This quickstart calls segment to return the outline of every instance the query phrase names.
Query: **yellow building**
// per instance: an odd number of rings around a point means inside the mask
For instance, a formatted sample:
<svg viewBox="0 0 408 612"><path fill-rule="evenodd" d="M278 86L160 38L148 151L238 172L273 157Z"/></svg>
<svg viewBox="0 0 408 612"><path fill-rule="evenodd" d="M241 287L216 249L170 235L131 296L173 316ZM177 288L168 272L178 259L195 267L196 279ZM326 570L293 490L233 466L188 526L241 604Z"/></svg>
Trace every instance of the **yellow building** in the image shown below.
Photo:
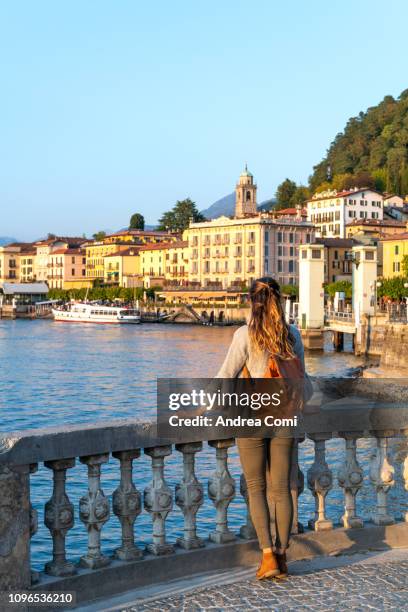
<svg viewBox="0 0 408 612"><path fill-rule="evenodd" d="M22 246L20 252L20 283L33 282L35 279L35 263L36 251L31 244L27 244Z"/></svg>
<svg viewBox="0 0 408 612"><path fill-rule="evenodd" d="M130 247L128 243L116 241L116 242L107 243L102 241L87 242L84 246L86 253L86 279L93 282L98 281L103 282L105 277L105 257L114 253L127 250Z"/></svg>
<svg viewBox="0 0 408 612"><path fill-rule="evenodd" d="M0 283L7 282L20 282L20 247L15 245L0 246Z"/></svg>
<svg viewBox="0 0 408 612"><path fill-rule="evenodd" d="M177 286L187 284L189 276L188 266L189 264L189 245L187 240L151 245L147 245L139 248L141 270L145 287L149 287L161 284Z"/></svg>
<svg viewBox="0 0 408 612"><path fill-rule="evenodd" d="M104 256L104 284L116 285L122 287L131 287L142 286L142 277L140 269L140 262L139 247L128 247L127 249L114 252Z"/></svg>
<svg viewBox="0 0 408 612"><path fill-rule="evenodd" d="M383 252L383 278L390 278L404 275L403 262L404 257L408 257L408 232L406 232L397 236L390 236L382 239L381 241Z"/></svg>

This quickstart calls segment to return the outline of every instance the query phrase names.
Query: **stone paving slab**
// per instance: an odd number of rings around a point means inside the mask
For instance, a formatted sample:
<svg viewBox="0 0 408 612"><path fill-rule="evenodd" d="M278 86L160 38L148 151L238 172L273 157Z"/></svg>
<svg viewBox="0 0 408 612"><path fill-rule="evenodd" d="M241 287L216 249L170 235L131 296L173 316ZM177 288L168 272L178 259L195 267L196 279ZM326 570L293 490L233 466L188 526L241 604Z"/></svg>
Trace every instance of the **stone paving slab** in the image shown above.
<svg viewBox="0 0 408 612"><path fill-rule="evenodd" d="M348 564L341 567L335 567L296 574L283 581L272 580L260 581L253 579L242 579L234 583L218 585L158 598L126 608L121 608L127 612L162 612L171 611L184 612L233 610L239 612L254 610L261 611L315 610L331 612L349 610L364 611L408 610L408 559L386 560L380 556L377 561L375 556L367 560L354 562L351 557Z"/></svg>

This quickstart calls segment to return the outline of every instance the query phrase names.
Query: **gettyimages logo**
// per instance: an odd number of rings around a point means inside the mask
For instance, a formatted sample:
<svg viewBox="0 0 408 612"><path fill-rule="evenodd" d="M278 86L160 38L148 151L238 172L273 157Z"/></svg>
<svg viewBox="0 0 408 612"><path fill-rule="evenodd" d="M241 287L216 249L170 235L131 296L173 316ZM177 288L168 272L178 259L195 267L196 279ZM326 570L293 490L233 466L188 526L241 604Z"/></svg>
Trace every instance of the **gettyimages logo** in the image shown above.
<svg viewBox="0 0 408 612"><path fill-rule="evenodd" d="M157 414L158 436L178 441L189 437L208 439L227 436L230 429L234 427L235 437L271 436L271 430L275 431L279 428L286 429L289 434L290 429L297 426L302 403L302 386L299 381L284 381L280 379L158 379L158 410Z"/></svg>

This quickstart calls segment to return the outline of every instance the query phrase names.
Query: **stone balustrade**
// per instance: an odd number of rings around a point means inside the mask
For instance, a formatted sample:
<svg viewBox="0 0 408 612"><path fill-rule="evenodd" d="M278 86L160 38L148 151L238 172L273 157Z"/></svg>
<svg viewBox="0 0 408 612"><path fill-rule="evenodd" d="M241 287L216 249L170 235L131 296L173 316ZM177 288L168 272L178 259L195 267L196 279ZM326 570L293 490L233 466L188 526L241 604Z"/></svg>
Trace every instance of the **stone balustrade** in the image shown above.
<svg viewBox="0 0 408 612"><path fill-rule="evenodd" d="M231 428L229 438L205 441L192 439L173 445L171 441L157 438L154 422L136 420L103 422L98 426L56 428L0 435L0 590L29 588L80 589L84 600L105 592L110 580L112 592L129 587L149 564L154 581L154 559L172 560L172 572L178 563L183 565L183 574L200 570L199 553L213 568L217 557L213 550L244 550L246 541L256 550L255 533L248 510L242 516L242 526L235 532L228 523L229 506L237 494L247 502L245 478L236 483L229 470L229 456L238 432ZM358 401L347 406L335 404L316 413L306 414L301 425L295 432L291 485L294 508L293 534L304 530L298 519L298 500L303 490L303 471L298 462L298 447L306 438L314 443L314 460L307 471L306 480L315 502L314 509L310 508L309 529L315 532L336 532L336 522L327 517L331 489L336 478L344 493L343 505L336 507L338 524L346 529L368 529L359 514L359 493L365 476L357 458L357 440L370 437L376 440L368 480L374 488L376 501L371 513L372 524L383 527L394 524L395 518L389 508L387 497L394 484L397 470L401 472L408 492L408 456L398 465L391 465L388 448L390 438L400 436L403 441L408 434L406 408L359 405ZM42 572L32 572L30 565L30 542L37 530L40 514L52 537L52 550ZM44 511L37 513L30 504L30 480L36 478L36 469L41 464L49 469L53 482L51 499L44 501ZM87 490L76 509L68 497L66 484L77 461L83 465L83 476L87 483ZM66 542L74 525L79 519L87 533L87 549L78 551L77 559L67 558ZM101 484L101 475L110 456L118 462L119 483L111 498L106 495ZM113 514L120 520L121 536L113 553L108 556L103 550L104 531ZM195 468L195 459L203 450L203 442L213 449L214 470L205 484ZM214 507L214 522L207 541L199 536L200 512L206 492ZM341 438L344 444L344 461L335 475L326 451L327 440ZM143 492L136 489L133 476L142 453L149 457L151 467ZM149 513L152 532L143 549L134 542L141 512ZM169 540L165 523L176 505L182 510L183 522L176 537ZM180 458L176 489L168 485L166 463L173 452ZM96 590L87 590L87 582L102 585ZM126 575L129 581L117 579Z"/></svg>

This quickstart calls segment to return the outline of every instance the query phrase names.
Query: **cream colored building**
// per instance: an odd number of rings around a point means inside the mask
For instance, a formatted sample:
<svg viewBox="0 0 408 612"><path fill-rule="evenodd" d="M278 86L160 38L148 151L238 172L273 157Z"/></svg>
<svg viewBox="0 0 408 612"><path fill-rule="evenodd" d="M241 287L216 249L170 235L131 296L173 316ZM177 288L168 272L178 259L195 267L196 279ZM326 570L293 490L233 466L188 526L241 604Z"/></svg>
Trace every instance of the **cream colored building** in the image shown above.
<svg viewBox="0 0 408 612"><path fill-rule="evenodd" d="M36 251L34 263L34 272L35 280L39 282L49 282L50 269L53 264L51 258L52 254L62 249L74 248L78 248L85 242L85 238L73 237L55 237L44 240L38 241L33 245Z"/></svg>
<svg viewBox="0 0 408 612"><path fill-rule="evenodd" d="M256 187L251 173L245 168L236 187L236 213L234 219L224 216L214 220L190 224L187 233L189 244L189 281L202 287L214 286L222 288L237 287L249 284L256 278L271 274L282 284L298 285L298 266L299 246L314 241L314 226L303 218L301 214L280 218L272 213L258 213L256 206Z"/></svg>
<svg viewBox="0 0 408 612"><path fill-rule="evenodd" d="M116 251L105 256L104 259L104 283L108 285L113 285L123 287L134 287L142 285L142 276L140 270L140 262L139 247L135 246L120 251Z"/></svg>
<svg viewBox="0 0 408 612"><path fill-rule="evenodd" d="M180 240L176 242L142 246L139 251L140 257L141 272L143 277L144 286L149 287L161 284L177 286L184 285L188 282L189 276L189 244L187 240Z"/></svg>
<svg viewBox="0 0 408 612"><path fill-rule="evenodd" d="M58 249L52 252L49 257L47 281L50 289L63 289L65 290L91 287L92 283L86 278L86 264L85 249L79 248L64 248Z"/></svg>

